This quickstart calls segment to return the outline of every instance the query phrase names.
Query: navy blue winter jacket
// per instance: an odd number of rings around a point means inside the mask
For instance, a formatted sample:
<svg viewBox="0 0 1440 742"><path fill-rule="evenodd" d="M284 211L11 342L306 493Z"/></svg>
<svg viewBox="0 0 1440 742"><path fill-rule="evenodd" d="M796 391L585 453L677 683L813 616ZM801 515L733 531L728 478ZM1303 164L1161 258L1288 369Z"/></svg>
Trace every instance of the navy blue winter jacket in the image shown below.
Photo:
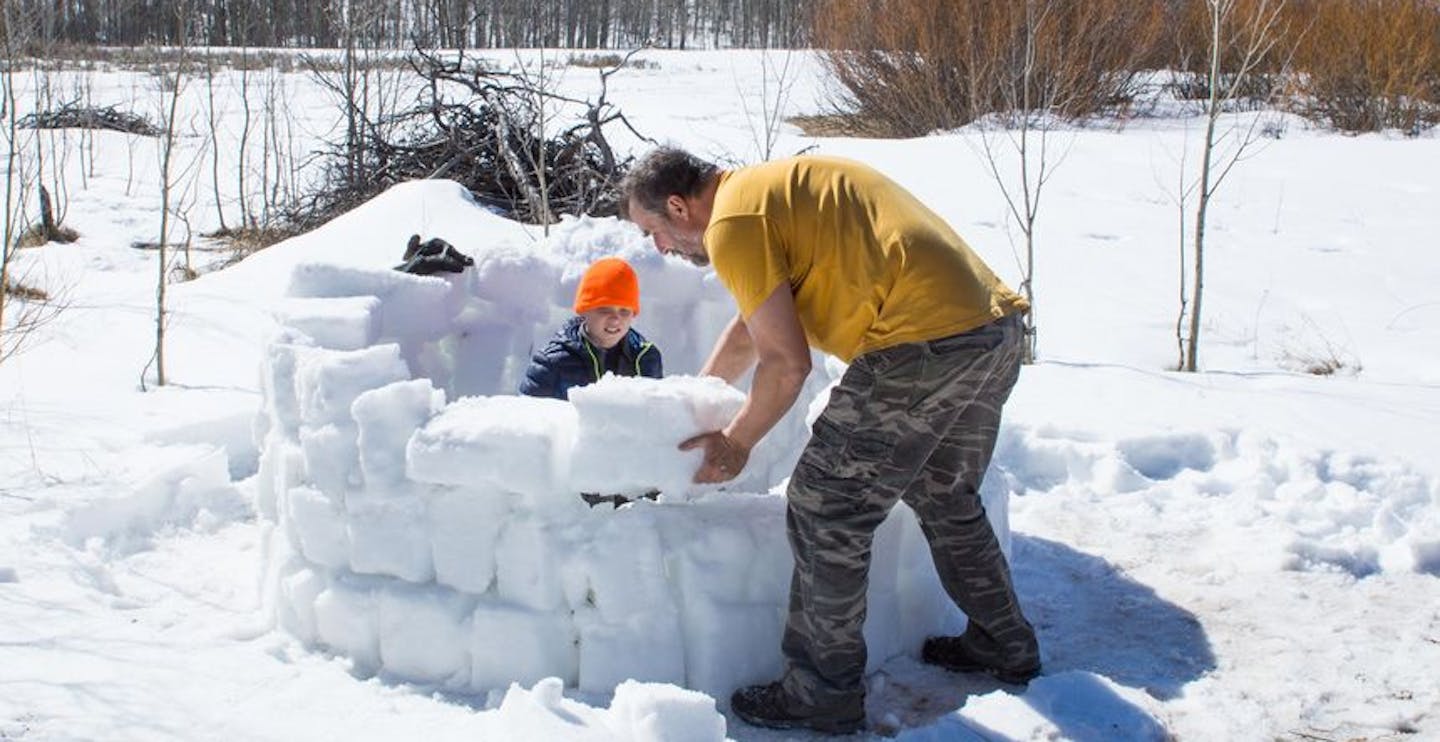
<svg viewBox="0 0 1440 742"><path fill-rule="evenodd" d="M607 372L625 376L663 377L661 350L632 328L622 340L609 350L598 348L585 337L582 317L576 316L567 322L546 345L534 353L518 391L522 395L567 399L570 388L594 383Z"/></svg>

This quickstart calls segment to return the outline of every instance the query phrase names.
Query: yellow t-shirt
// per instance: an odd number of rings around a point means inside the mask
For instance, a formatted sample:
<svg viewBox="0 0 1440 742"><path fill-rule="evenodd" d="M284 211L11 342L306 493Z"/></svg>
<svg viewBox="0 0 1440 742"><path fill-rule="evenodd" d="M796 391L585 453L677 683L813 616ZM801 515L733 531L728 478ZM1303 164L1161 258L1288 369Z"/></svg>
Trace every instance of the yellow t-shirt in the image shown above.
<svg viewBox="0 0 1440 742"><path fill-rule="evenodd" d="M1025 299L1007 287L941 217L896 183L864 164L835 157L799 156L722 173L704 243L719 278L734 297L743 316L748 318L779 285L788 283L810 344L847 362L864 353L904 343L937 339L974 329L1006 315L1029 309Z"/></svg>

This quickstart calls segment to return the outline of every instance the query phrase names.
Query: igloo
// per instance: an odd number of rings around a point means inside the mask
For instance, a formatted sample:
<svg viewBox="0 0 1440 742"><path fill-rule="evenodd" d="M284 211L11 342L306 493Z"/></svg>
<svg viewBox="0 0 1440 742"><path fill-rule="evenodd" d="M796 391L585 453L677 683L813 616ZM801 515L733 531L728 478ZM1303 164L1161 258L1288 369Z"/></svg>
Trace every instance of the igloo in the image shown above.
<svg viewBox="0 0 1440 742"><path fill-rule="evenodd" d="M801 401L761 444L741 477L723 487L690 484L700 454L675 448L685 437L722 426L743 402L743 393L716 379L693 376L734 308L727 294L704 271L656 255L634 230L611 219L567 219L545 239L527 243L450 186L416 186L398 196L395 189L346 217L351 231L404 198L459 212L465 235L441 234L476 261L464 273L418 276L401 273L371 253L333 251L295 265L279 318L282 328L265 353L258 506L276 526L266 574L276 622L309 646L349 658L358 672L475 694L553 676L582 691L608 694L626 680L672 683L723 698L738 686L776 677L791 565L784 524L784 482L808 435L807 420L842 367L819 356ZM606 378L558 402L512 394L532 349L565 320L576 280L592 258L620 254L640 274L643 307L635 325L664 351L667 379ZM901 504L876 533L866 630L871 669L899 654L916 652L925 635L962 628L964 618L944 596L914 516ZM990 487L985 498L1003 545L1008 544L1004 492ZM586 505L581 492L635 494L660 491L618 507ZM317 240L345 232L343 223L310 236Z"/></svg>

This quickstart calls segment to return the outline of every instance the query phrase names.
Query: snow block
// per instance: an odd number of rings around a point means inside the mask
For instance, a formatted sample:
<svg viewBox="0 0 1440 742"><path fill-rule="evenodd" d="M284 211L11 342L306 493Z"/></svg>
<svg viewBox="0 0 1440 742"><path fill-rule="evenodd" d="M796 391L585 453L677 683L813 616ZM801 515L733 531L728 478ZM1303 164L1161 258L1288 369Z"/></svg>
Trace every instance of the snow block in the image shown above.
<svg viewBox="0 0 1440 742"><path fill-rule="evenodd" d="M317 597L327 588L327 582L324 577L312 569L302 567L296 569L282 579L277 619L281 627L306 644L314 644L318 637L315 611Z"/></svg>
<svg viewBox="0 0 1440 742"><path fill-rule="evenodd" d="M276 314L279 322L304 334L313 340L318 347L336 350L357 350L377 343L381 335L380 299L372 296L318 299L292 298L286 300Z"/></svg>
<svg viewBox="0 0 1440 742"><path fill-rule="evenodd" d="M496 548L497 592L500 597L519 606L540 611L557 609L563 602L561 580L563 552L555 536L545 524L532 517L516 514L500 535Z"/></svg>
<svg viewBox="0 0 1440 742"><path fill-rule="evenodd" d="M411 438L407 451L407 475L415 481L462 486L488 486L537 498L555 497L568 464L566 457L574 424L574 409L559 400L512 396L465 397L447 406ZM566 495L565 500L579 502L573 495Z"/></svg>
<svg viewBox="0 0 1440 742"><path fill-rule="evenodd" d="M270 344L262 363L261 385L267 412L273 422L272 427L281 429L293 435L301 422L300 405L296 383L299 354L307 350L308 339L302 337L303 343L277 341ZM294 339L294 333L282 334L284 340Z"/></svg>
<svg viewBox="0 0 1440 742"><path fill-rule="evenodd" d="M498 492L489 493L466 489L437 487L429 502L429 534L437 582L461 591L480 594L489 590L496 576L496 547L511 506L509 496Z"/></svg>
<svg viewBox="0 0 1440 742"><path fill-rule="evenodd" d="M409 378L408 368L400 354L399 347L393 344L384 344L357 351L337 351L318 349L304 349L296 354L296 387L302 422L316 426L331 423L350 423L350 406L362 392Z"/></svg>
<svg viewBox="0 0 1440 742"><path fill-rule="evenodd" d="M619 623L604 622L595 611L576 611L575 622L580 636L578 686L581 691L600 693L608 692L626 679L677 684L685 683L685 655L678 615L661 607L657 610L636 611L632 619Z"/></svg>
<svg viewBox="0 0 1440 742"><path fill-rule="evenodd" d="M353 581L343 579L332 582L315 600L316 635L320 643L338 653L351 658L358 670L369 673L377 671L380 666L379 643L375 597L368 587L357 586Z"/></svg>
<svg viewBox="0 0 1440 742"><path fill-rule="evenodd" d="M289 490L285 499L293 546L311 563L334 569L349 567L350 546L343 512L330 497L312 487L300 486Z"/></svg>
<svg viewBox="0 0 1440 742"><path fill-rule="evenodd" d="M304 482L304 458L302 449L278 431L271 431L267 435L260 454L256 483L256 509L262 517L277 522L280 518L279 502L280 494Z"/></svg>
<svg viewBox="0 0 1440 742"><path fill-rule="evenodd" d="M768 603L729 603L701 598L688 598L681 608L688 640L685 645L686 687L717 697L727 697L735 688L774 680L782 671L782 657L779 651L785 620L786 604ZM767 646L774 651L763 651Z"/></svg>
<svg viewBox="0 0 1440 742"><path fill-rule="evenodd" d="M435 577L428 534L425 502L415 497L404 499L351 496L347 502L348 516L347 530L350 541L349 565L352 571L361 574L387 575L414 583L431 582Z"/></svg>
<svg viewBox="0 0 1440 742"><path fill-rule="evenodd" d="M603 622L620 623L634 618L658 613L669 614L674 612L674 602L668 582L664 550L656 526L655 507L628 507L598 520L599 525L583 546L572 553L574 565L567 573L579 572L588 584L590 597Z"/></svg>
<svg viewBox="0 0 1440 742"><path fill-rule="evenodd" d="M473 614L469 647L472 659L471 688L477 690L505 688L513 682L529 685L547 677L557 677L573 688L576 681L577 658L575 630L568 614L532 611L512 606L482 603Z"/></svg>
<svg viewBox="0 0 1440 742"><path fill-rule="evenodd" d="M405 481L406 449L410 437L444 405L444 394L433 387L428 378L397 382L361 393L351 406L351 413L358 426L358 456L367 491L377 495L397 489Z"/></svg>
<svg viewBox="0 0 1440 742"><path fill-rule="evenodd" d="M308 481L338 504L342 503L346 493L358 487L361 483L359 467L359 453L356 427L351 424L327 424L319 426L301 426L298 436Z"/></svg>
<svg viewBox="0 0 1440 742"><path fill-rule="evenodd" d="M310 263L297 265L292 272L288 295L301 298L328 298L370 296L377 297L381 303L381 336L385 338L405 338L413 340L437 339L447 332L452 310L454 288L448 278L437 276L422 276L392 270L333 264Z"/></svg>
<svg viewBox="0 0 1440 742"><path fill-rule="evenodd" d="M470 682L471 662L469 650L470 618L476 602L473 597L431 587L416 587L396 585L380 591L377 596L380 657L385 671L409 680L440 685L451 688L467 688Z"/></svg>
<svg viewBox="0 0 1440 742"><path fill-rule="evenodd" d="M661 379L607 375L597 383L571 390L570 399L579 418L571 471L571 490L589 492L641 492L654 487L669 497L681 497L699 488L691 481L702 460L701 451L678 451L677 445L696 434L722 429L744 404L744 394L714 377L673 376ZM620 469L606 465L617 450L644 453L648 466Z"/></svg>

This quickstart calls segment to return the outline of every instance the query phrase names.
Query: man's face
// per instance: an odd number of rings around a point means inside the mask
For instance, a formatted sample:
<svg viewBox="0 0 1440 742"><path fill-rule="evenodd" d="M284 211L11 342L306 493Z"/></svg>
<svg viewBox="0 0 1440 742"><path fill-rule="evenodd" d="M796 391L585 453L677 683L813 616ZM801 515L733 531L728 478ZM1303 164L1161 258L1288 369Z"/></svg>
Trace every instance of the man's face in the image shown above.
<svg viewBox="0 0 1440 742"><path fill-rule="evenodd" d="M634 316L630 308L625 307L607 306L588 310L582 313L585 331L592 343L603 349L612 348L622 340L630 329Z"/></svg>
<svg viewBox="0 0 1440 742"><path fill-rule="evenodd" d="M672 194L667 202L667 214L659 214L646 210L632 200L629 205L630 219L647 237L651 238L658 251L665 255L674 255L701 267L709 266L710 260L702 242L706 225L701 223L684 199Z"/></svg>

